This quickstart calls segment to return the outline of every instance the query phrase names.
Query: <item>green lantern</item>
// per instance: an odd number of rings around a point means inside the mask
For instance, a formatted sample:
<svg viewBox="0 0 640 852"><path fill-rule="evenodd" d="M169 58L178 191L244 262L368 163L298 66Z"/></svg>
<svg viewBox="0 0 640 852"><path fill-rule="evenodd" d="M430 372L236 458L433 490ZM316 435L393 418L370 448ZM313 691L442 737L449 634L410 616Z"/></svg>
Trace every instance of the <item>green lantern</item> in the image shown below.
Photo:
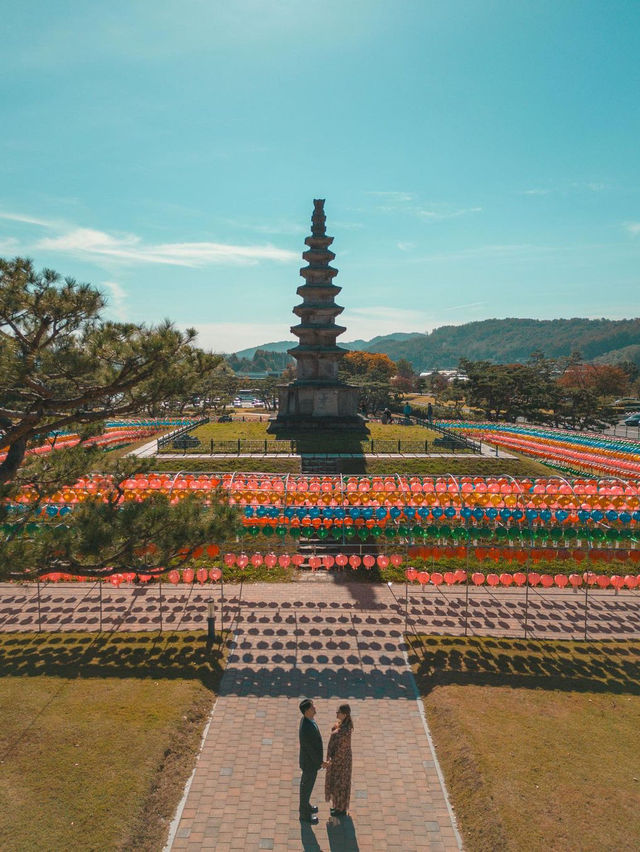
<svg viewBox="0 0 640 852"><path fill-rule="evenodd" d="M286 534L287 530L285 526L278 525L275 529L275 534L279 537L284 538Z"/></svg>
<svg viewBox="0 0 640 852"><path fill-rule="evenodd" d="M389 526L387 527L386 527L384 532L387 539L395 539L397 535L397 531L395 527Z"/></svg>
<svg viewBox="0 0 640 852"><path fill-rule="evenodd" d="M262 532L264 536L269 537L273 535L274 531L274 527L270 524L266 524L262 529Z"/></svg>
<svg viewBox="0 0 640 852"><path fill-rule="evenodd" d="M349 526L344 529L346 538L350 539L354 538L356 534L356 530L353 526Z"/></svg>
<svg viewBox="0 0 640 852"><path fill-rule="evenodd" d="M296 539L300 538L300 536L301 532L299 527L290 527L289 530L289 534L292 538Z"/></svg>
<svg viewBox="0 0 640 852"><path fill-rule="evenodd" d="M412 535L416 538L424 538L424 530L422 526L416 523L411 529Z"/></svg>

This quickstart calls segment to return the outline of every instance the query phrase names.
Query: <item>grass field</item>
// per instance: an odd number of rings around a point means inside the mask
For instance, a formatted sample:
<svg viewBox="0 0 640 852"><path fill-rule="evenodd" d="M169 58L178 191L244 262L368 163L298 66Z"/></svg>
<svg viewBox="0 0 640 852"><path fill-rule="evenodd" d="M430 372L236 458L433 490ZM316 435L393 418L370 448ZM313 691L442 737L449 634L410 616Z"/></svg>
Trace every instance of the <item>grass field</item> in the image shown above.
<svg viewBox="0 0 640 852"><path fill-rule="evenodd" d="M636 850L640 834L640 744L637 734L640 723L640 642L585 643L433 637L411 637L411 658L433 737L466 848L472 852L483 850Z"/></svg>
<svg viewBox="0 0 640 852"><path fill-rule="evenodd" d="M506 459L496 459L489 457L478 458L465 455L452 455L443 457L405 458L380 458L368 456L362 460L343 460L342 473L354 473L438 475L449 473L456 475L480 475L485 476L506 474L517 477L547 476L555 472L538 462L524 458ZM228 471L300 473L300 460L296 458L264 458L259 456L232 458L164 458L160 456L153 460L153 470L173 472L182 471Z"/></svg>
<svg viewBox="0 0 640 852"><path fill-rule="evenodd" d="M243 422L238 420L228 423L207 423L193 430L190 435L200 440L202 452L210 452L211 440L215 445L219 442L249 441L258 442L279 440L286 442L295 441L298 452L329 452L352 453L371 452L372 440L374 449L376 442L395 443L399 441L406 445L415 445L414 451L423 451L427 441L430 446L439 433L420 426L383 425L379 423L369 423L366 433L347 432L330 434L321 432L281 432L276 435L267 433L268 422ZM160 452L173 452L172 448L168 446ZM390 451L388 445L386 451Z"/></svg>
<svg viewBox="0 0 640 852"><path fill-rule="evenodd" d="M18 850L63 849L83 850L114 849L156 850L163 848L170 822L192 768L223 668L221 652L206 653L202 632L176 634L0 634L0 711L3 722L0 732L0 836L6 838L3 847Z"/></svg>

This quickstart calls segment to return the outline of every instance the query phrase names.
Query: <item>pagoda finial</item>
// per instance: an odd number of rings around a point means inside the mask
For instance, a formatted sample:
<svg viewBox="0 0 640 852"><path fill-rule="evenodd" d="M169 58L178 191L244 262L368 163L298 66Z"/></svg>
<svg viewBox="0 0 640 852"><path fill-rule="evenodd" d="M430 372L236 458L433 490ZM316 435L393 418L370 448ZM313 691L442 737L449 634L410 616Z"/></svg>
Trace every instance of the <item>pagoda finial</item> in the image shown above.
<svg viewBox="0 0 640 852"><path fill-rule="evenodd" d="M326 233L325 225L326 219L324 212L324 207L325 199L314 199L314 210L312 216L312 235L315 237L324 237Z"/></svg>

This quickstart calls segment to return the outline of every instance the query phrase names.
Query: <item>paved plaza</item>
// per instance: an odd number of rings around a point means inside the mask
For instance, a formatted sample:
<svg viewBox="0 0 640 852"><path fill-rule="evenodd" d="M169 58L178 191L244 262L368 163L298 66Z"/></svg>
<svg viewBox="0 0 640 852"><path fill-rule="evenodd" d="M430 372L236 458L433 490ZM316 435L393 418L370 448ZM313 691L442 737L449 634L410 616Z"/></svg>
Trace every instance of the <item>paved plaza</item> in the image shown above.
<svg viewBox="0 0 640 852"><path fill-rule="evenodd" d="M0 629L13 630L112 630L205 629L209 596L215 599L217 627L223 624L233 645L199 760L171 829L169 849L176 850L361 850L365 852L460 849L460 843L405 654L405 624L408 631L454 634L523 636L525 629L532 638L584 638L585 616L589 638L636 638L640 636L640 597L636 592L541 590L471 588L468 598L463 588L410 587L405 598L405 585L371 585L323 576L296 583L229 585L203 588L196 586L124 586L118 589L94 584L65 584L40 586L0 585ZM314 698L318 711L317 720L326 744L338 704L347 701L352 707L355 727L352 799L348 818L331 818L323 796L324 773L320 771L312 800L320 806L318 826L302 826L297 819L299 771L297 765L298 702L303 695Z"/></svg>

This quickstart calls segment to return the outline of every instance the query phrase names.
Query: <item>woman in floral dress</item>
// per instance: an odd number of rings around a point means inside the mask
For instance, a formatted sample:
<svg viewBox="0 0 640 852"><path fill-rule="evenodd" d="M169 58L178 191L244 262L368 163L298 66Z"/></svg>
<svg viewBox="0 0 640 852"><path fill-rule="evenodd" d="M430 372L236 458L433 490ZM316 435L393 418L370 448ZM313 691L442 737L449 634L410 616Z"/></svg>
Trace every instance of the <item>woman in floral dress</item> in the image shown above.
<svg viewBox="0 0 640 852"><path fill-rule="evenodd" d="M337 721L332 729L327 751L327 766L325 782L325 801L332 801L331 816L345 816L349 807L350 797L352 765L351 736L353 729L350 706L344 703L337 711Z"/></svg>

